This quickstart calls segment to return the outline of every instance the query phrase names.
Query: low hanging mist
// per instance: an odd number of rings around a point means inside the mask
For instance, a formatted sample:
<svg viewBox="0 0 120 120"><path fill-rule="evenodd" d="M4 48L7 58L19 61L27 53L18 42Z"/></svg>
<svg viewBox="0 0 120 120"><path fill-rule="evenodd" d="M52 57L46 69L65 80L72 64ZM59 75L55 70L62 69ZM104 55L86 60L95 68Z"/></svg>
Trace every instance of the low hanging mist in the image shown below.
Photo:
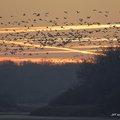
<svg viewBox="0 0 120 120"><path fill-rule="evenodd" d="M13 95L16 99L17 103L22 103L22 104L26 103L33 104L45 104L49 102L57 96L65 91L74 83L75 83L76 79L75 71L76 71L78 64L72 64L56 65L44 64L40 64L29 62L22 62L22 64L20 65L18 65L11 61L2 61L0 64L0 89L1 93L7 93Z"/></svg>

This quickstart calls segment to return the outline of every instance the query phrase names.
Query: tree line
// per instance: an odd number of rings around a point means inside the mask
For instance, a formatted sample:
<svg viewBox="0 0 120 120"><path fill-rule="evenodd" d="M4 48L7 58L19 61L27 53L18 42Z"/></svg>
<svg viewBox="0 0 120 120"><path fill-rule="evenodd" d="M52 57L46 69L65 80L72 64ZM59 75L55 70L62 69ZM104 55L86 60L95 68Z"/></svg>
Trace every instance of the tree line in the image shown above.
<svg viewBox="0 0 120 120"><path fill-rule="evenodd" d="M12 61L1 61L0 64L0 92L9 94L15 97L16 99L16 103L20 103L37 104L44 104L49 102L53 99L58 95L67 90L69 86L74 83L75 79L75 72L77 65L78 64L73 64L55 65L51 65L47 63L45 64L41 64L29 62L23 62L19 65L16 64Z"/></svg>
<svg viewBox="0 0 120 120"><path fill-rule="evenodd" d="M116 112L119 112L120 108L120 103L119 105L120 97L120 46L116 46L116 47L111 46L106 48L104 47L101 49L103 50L98 52L102 54L94 56L93 62L91 63L89 63L85 61L81 64L80 64L78 69L76 71L77 80L76 84L69 88L70 89L64 92L49 103L49 106L78 106L85 105L83 106L90 105L94 106L94 108L90 109L91 110L87 112L90 113L93 111L92 114L93 116L98 115ZM89 108L85 109L88 110Z"/></svg>

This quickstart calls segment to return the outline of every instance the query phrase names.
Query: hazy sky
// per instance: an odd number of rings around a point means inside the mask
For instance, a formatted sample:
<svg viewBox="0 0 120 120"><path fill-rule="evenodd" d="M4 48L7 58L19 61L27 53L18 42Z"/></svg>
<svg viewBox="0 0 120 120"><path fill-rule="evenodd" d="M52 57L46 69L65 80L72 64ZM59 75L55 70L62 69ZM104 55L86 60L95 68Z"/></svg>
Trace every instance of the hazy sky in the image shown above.
<svg viewBox="0 0 120 120"><path fill-rule="evenodd" d="M9 16L12 15L17 16L20 20L21 14L25 13L30 15L31 14L35 12L43 14L46 12L50 12L50 16L48 17L54 16L52 17L59 16L63 16L63 11L67 11L70 15L74 23L75 17L75 11L77 11L77 10L81 12L80 16L89 15L87 16L91 15L90 16L94 14L92 11L94 10L92 9L97 9L99 11L103 11L101 12L108 11L110 12L110 16L112 20L120 19L119 15L118 17L118 13L120 10L120 6L119 8L120 2L119 0L0 0L0 15L4 17L5 19L9 19Z"/></svg>
<svg viewBox="0 0 120 120"><path fill-rule="evenodd" d="M35 11L33 12L44 11L42 12L47 11L58 13L56 12L61 12L62 8L64 10L72 11L73 10L84 10L88 12L90 11L88 10L93 10L95 8L99 10L103 10L101 11L107 10L114 11L118 10L119 12L119 7L120 1L118 0L0 0L0 14L5 14L3 13L7 14L12 13L32 12Z"/></svg>
<svg viewBox="0 0 120 120"><path fill-rule="evenodd" d="M2 24L0 24L0 28L12 28L16 29L15 27L19 28L17 26L12 24L8 24L8 22L22 21L30 19L36 19L33 13L40 13L40 14L39 18L43 19L43 22L34 22L34 27L44 27L49 26L48 21L53 20L58 20L55 18L59 18L58 23L60 25L62 25L64 21L65 22L74 23L74 25L80 25L78 23L78 19L81 18L82 18L86 21L93 22L99 22L102 24L107 24L108 22L112 24L115 24L115 22L119 22L120 20L120 9L119 4L120 6L120 0L0 0L0 16L3 18L0 18L0 23L4 23ZM43 54L41 54L42 59L44 57L50 58L54 57L58 58L62 58L62 56L66 58L72 58L73 56L77 56L77 53L81 53L81 51L76 51L76 54L74 54L73 48L62 48L57 51L57 48L52 48L48 48L44 51L36 51ZM3 56L5 55L1 54L1 58L6 57L18 57L22 58L23 56L22 56L19 54L15 56L9 54L8 56ZM47 54L46 56L46 52L49 52L50 50L52 54ZM40 58L40 56L33 56L36 58ZM0 29L1 35L2 37L2 29ZM30 51L26 51L26 53L30 54ZM24 27L22 24L18 26L23 27ZM29 55L30 56L24 56L26 57L34 57ZM83 50L84 48L82 45L81 49ZM89 19L87 19L87 17L92 17ZM73 26L74 30L76 28ZM68 53L66 52L65 52L67 49ZM61 52L63 54L60 54L60 50ZM54 52L52 52L53 49L54 49ZM25 28L21 28L19 29L23 29ZM66 17L67 19L63 18ZM8 31L3 30L6 32ZM64 51L64 54L63 53L62 51ZM67 14L65 12L66 10ZM25 16L22 15L25 14ZM106 14L107 16L107 17L105 16ZM35 46L38 47L38 45ZM31 54L33 52L32 50ZM79 13L76 12L78 11ZM17 41L20 42L22 41ZM71 51L71 55L70 53Z"/></svg>

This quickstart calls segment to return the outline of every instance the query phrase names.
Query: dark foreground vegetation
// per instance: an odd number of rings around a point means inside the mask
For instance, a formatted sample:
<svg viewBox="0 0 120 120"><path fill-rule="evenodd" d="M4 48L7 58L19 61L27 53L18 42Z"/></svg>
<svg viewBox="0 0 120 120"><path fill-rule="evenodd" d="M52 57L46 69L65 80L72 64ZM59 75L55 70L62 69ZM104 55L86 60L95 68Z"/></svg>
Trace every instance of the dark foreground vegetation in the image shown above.
<svg viewBox="0 0 120 120"><path fill-rule="evenodd" d="M76 72L77 77L78 79L77 84L76 84L71 87L65 92L58 96L53 100L47 106L39 108L35 110L31 113L31 115L50 116L111 116L112 113L118 113L119 115L120 109L120 48L119 46L117 47L102 48L102 55L98 55L94 57L94 61L93 63L89 63L85 62L79 65L79 67Z"/></svg>
<svg viewBox="0 0 120 120"><path fill-rule="evenodd" d="M24 111L24 107L26 111L27 109L28 111L29 104L31 108L34 105L39 104L39 106L44 105L42 104L47 104L57 96L67 90L75 81L76 76L75 75L75 71L78 65L76 64L53 65L51 65L48 63L41 64L29 62L23 62L19 65L18 65L11 61L1 61L0 64L0 111L18 111L16 110ZM29 110L34 110L30 108Z"/></svg>

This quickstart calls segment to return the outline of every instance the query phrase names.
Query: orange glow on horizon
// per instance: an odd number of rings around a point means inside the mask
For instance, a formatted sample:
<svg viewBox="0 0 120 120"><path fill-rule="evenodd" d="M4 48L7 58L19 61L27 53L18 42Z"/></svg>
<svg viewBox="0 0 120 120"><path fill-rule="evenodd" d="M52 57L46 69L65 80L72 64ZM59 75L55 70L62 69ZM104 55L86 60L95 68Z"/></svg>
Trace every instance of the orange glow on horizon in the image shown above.
<svg viewBox="0 0 120 120"><path fill-rule="evenodd" d="M8 60L15 62L16 64L20 64L22 62L26 61L27 62L40 63L40 64L49 63L55 65L55 64L59 64L74 63L80 63L84 61L82 59L78 59L66 58L61 59L63 58L26 58L12 57L0 57L0 61L10 61Z"/></svg>
<svg viewBox="0 0 120 120"><path fill-rule="evenodd" d="M103 55L105 54L97 53L97 49L90 49L93 48L98 48L102 46L97 44L93 45L94 44L89 45L89 43L84 43L83 45L79 45L79 40L78 39L74 40L74 44L73 46L70 44L66 46L54 46L56 45L50 46L46 46L48 45L43 46L36 40L38 42L33 42L34 39L29 39L26 38L22 40L20 39L19 39L16 41L10 39L10 41L6 40L0 40L2 46L3 42L6 46L7 44L8 46L9 47L1 46L1 53L0 53L2 57L0 57L0 60L10 60L14 61L18 63L24 61L29 61L29 60L33 62L40 62L44 59L46 61L44 62L59 63L72 63L81 62L81 58L79 59L75 59L71 57L71 59L67 58L64 59L60 58L55 58L55 56L52 58L30 58L24 53L30 54L29 57L30 55L33 57L32 55L36 55L34 54L35 52L38 56L38 53L43 54L45 54L44 57L46 54L44 53L53 53L53 55L56 53L80 53L79 55L85 54L86 55ZM54 27L48 26L48 28L44 27L29 27L31 28L24 27L6 28L0 28L0 33L8 33L15 32L13 33L20 32L33 32L40 31L45 30L43 31L56 30L64 30L81 29L95 29L100 28L98 29L105 28L116 27L120 27L120 24L113 24L107 25L108 24L104 25L93 25L87 26L89 25L84 25L62 26L64 27L58 26L52 26ZM83 38L82 37L81 42L89 42L90 39L90 42L96 42L102 39L102 41L106 41L109 39L105 38L98 38L98 40L95 36L95 38L91 38L91 41L90 38ZM11 49L13 49L10 45L11 44L17 45L13 48L17 50L15 52L13 55L19 55L23 53L27 56L22 57L24 56L20 57L22 58L16 56L12 57L7 57L8 54L8 56L12 54ZM32 52L33 48L49 48L45 51L33 51ZM18 45L22 45L23 49L24 50L19 52L18 48L19 49ZM29 45L31 49L32 47L31 51L29 51L26 49ZM112 38L112 39L114 42L117 41L117 38ZM4 49L8 49L7 52L3 51ZM105 45L107 44L105 43L104 47L110 45ZM59 39L54 41L56 41L58 40L59 43ZM27 42L28 39L30 42ZM5 55L6 55L6 57L4 57ZM78 45L76 45L77 43ZM44 39L43 40L44 42Z"/></svg>

